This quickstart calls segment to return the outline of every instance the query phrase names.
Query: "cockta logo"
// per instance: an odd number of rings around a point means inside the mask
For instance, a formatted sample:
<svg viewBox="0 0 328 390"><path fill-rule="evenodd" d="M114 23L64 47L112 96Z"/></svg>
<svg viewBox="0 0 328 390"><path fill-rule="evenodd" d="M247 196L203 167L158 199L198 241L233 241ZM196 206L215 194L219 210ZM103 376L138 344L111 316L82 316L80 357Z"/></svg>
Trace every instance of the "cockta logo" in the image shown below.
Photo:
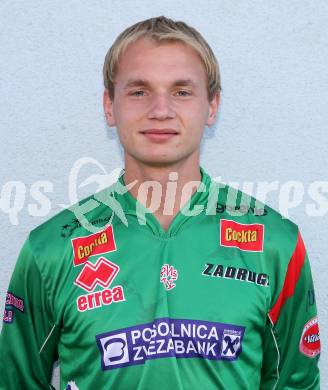
<svg viewBox="0 0 328 390"><path fill-rule="evenodd" d="M264 224L243 224L230 220L220 219L220 245L227 247L236 247L241 250L248 251L261 252L263 251L264 229Z"/></svg>
<svg viewBox="0 0 328 390"><path fill-rule="evenodd" d="M73 249L73 253L74 257L73 260L74 266L80 265L86 263L90 256L101 254L108 252L115 251L116 247L113 230L113 226L108 226L106 229L90 235L82 237L78 237L71 240Z"/></svg>

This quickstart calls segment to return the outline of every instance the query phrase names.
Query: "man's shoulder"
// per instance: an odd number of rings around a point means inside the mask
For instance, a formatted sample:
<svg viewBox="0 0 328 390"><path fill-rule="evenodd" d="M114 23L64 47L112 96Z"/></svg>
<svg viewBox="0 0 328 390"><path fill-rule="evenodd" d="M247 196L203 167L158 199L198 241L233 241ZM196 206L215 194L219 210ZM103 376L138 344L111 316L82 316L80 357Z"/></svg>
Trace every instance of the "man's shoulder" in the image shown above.
<svg viewBox="0 0 328 390"><path fill-rule="evenodd" d="M31 244L36 251L40 250L44 251L47 248L53 250L66 244L71 245L71 239L77 236L92 234L99 230L109 222L113 211L104 203L99 200L110 196L113 186L111 185L99 191L89 195L67 207L62 210L30 231L29 236Z"/></svg>
<svg viewBox="0 0 328 390"><path fill-rule="evenodd" d="M257 198L227 184L219 183L213 180L214 185L218 185L220 187L216 209L217 214L221 214L223 218L231 219L235 222L243 225L263 226L265 236L267 241L274 243L281 242L290 245L289 243L296 243L299 229L297 224L290 219L282 215L282 213L269 206L268 204L264 203Z"/></svg>

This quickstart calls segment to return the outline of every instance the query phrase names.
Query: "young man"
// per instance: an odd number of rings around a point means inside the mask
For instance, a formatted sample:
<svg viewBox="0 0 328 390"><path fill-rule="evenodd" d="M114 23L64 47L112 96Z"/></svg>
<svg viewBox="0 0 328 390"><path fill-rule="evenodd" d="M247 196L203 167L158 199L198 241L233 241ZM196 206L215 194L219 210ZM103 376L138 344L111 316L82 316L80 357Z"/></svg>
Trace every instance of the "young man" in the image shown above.
<svg viewBox="0 0 328 390"><path fill-rule="evenodd" d="M184 23L160 17L141 22L125 30L117 39L107 54L104 67L104 107L108 125L116 126L124 151L125 169L116 184L63 211L31 232L22 249L9 287L0 346L1 366L0 389L45 389L50 387L53 362L60 358L61 388L74 389L276 389L319 389L318 361L320 353L319 328L309 261L297 226L267 206L260 209L257 201L214 182L199 164L200 141L205 127L214 124L219 104L220 84L218 64L210 48L198 32ZM72 225L73 218L81 221Z"/></svg>

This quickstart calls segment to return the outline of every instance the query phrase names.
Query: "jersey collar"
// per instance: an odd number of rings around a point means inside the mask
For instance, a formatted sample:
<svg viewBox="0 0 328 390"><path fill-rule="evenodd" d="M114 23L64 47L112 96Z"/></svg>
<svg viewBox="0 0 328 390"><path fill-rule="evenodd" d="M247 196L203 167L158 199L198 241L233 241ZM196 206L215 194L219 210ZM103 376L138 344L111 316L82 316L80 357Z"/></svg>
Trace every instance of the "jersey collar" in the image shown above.
<svg viewBox="0 0 328 390"><path fill-rule="evenodd" d="M212 180L208 173L200 166L201 181L197 188L189 200L175 216L170 225L168 230L164 230L155 216L132 195L126 188L123 177L125 170L121 170L117 183L115 194L116 200L120 203L125 215L134 215L138 220L139 224L144 226L147 225L155 235L165 238L176 235L183 225L193 223L198 215L204 215L209 197L209 192Z"/></svg>

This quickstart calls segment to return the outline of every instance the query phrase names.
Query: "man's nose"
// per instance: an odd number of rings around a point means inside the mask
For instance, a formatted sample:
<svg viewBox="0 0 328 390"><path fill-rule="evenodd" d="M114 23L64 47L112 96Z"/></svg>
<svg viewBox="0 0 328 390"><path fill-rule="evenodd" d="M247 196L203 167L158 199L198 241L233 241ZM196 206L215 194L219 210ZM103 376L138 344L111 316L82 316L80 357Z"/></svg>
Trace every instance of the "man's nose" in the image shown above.
<svg viewBox="0 0 328 390"><path fill-rule="evenodd" d="M170 118L174 118L176 114L172 106L172 103L171 98L168 94L162 93L157 93L153 95L148 114L148 119L157 119L162 120Z"/></svg>

